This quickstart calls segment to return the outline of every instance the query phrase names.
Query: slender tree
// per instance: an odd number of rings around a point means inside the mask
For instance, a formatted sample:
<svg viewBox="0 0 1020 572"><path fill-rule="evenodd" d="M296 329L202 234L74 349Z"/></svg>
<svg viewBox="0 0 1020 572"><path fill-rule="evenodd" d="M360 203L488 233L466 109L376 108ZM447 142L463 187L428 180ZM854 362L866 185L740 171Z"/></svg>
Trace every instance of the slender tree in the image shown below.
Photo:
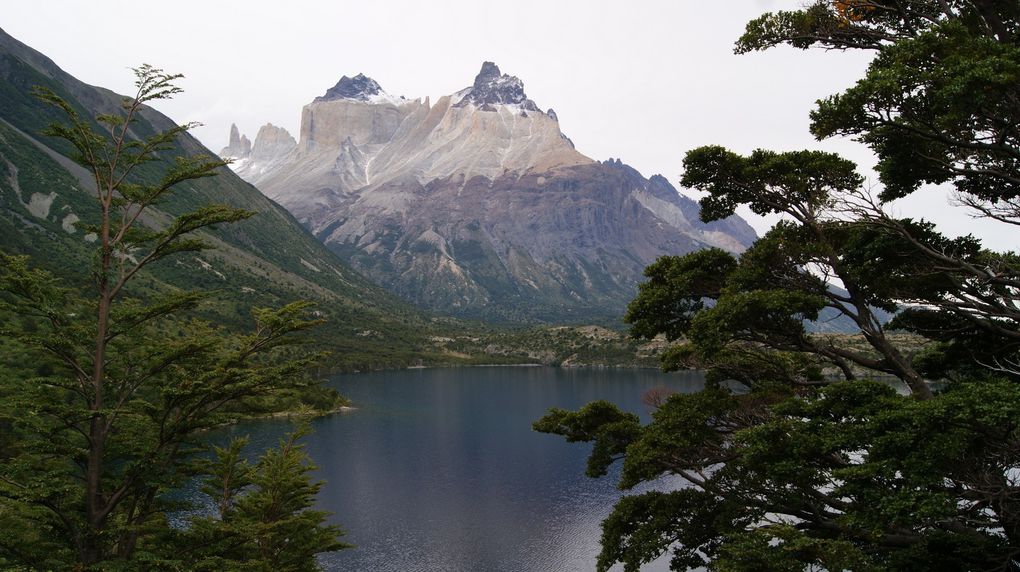
<svg viewBox="0 0 1020 572"><path fill-rule="evenodd" d="M314 497L323 484L311 481L308 473L314 469L297 441L307 432L307 427L302 427L281 441L279 448L266 451L253 466L241 455L247 439L235 439L227 447L215 449L216 456L207 468L203 492L216 502L217 516L194 519L175 544L181 545L193 570L220 570L234 566L250 569L307 571L318 570L316 555L322 552L339 550L351 547L336 540L344 533L337 527L323 524L328 513L311 509Z"/></svg>
<svg viewBox="0 0 1020 572"><path fill-rule="evenodd" d="M97 236L93 267L84 284L66 286L22 257L0 254L0 311L16 318L3 331L21 350L48 365L3 376L5 418L10 420L11 441L0 469L0 537L0 564L54 569L136 567L139 557L171 566L175 550L166 543L169 511L175 506L164 494L193 473L189 460L200 445L199 433L223 421L222 411L249 398L311 385L305 373L317 355L283 358L281 351L296 340L293 335L319 323L306 316L307 303L296 302L279 309L254 309L255 331L234 335L183 315L206 298L206 294L169 289L160 294L132 295L132 281L162 259L207 248L199 233L216 225L246 219L254 213L224 205L209 205L169 218L151 208L167 199L181 183L215 175L225 162L201 156L179 155L176 139L196 124L177 126L142 137L139 120L149 102L170 98L181 91L174 82L181 77L146 65L135 70L137 92L123 102L121 113L85 118L58 94L41 88L36 95L63 111L67 121L51 125L44 134L69 142L75 159L92 175L100 216L87 228ZM323 542L306 550L337 548L334 528L319 528L320 520L306 521Z"/></svg>

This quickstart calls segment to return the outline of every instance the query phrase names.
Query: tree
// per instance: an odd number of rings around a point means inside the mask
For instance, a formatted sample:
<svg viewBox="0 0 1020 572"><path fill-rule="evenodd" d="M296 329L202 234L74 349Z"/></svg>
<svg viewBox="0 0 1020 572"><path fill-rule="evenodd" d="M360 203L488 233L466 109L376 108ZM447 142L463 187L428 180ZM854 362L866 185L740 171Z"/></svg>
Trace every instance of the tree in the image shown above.
<svg viewBox="0 0 1020 572"><path fill-rule="evenodd" d="M194 519L189 529L182 533L176 544L183 546L192 570L220 570L233 566L249 570L279 570L312 571L318 569L315 557L320 552L340 550L351 546L336 541L343 533L338 527L323 524L328 513L309 509L322 483L312 483L308 474L313 469L297 441L308 429L301 428L282 441L279 448L266 451L254 466L250 466L241 454L247 439L235 439L225 448L215 448L216 459L209 464L203 492L216 501L217 516Z"/></svg>
<svg viewBox="0 0 1020 572"><path fill-rule="evenodd" d="M1020 545L1017 497L1020 357L1020 263L1015 254L988 251L973 237L946 238L929 222L888 215L884 203L936 183L955 186L958 203L990 221L1019 224L1020 10L1015 3L990 0L816 1L801 10L768 14L749 23L736 52L765 49L782 44L803 48L872 50L876 55L865 76L846 92L821 100L812 114L812 132L819 137L851 135L875 150L882 189L875 198L850 162L829 153L757 151L746 157L716 146L688 152L682 183L708 193L701 203L704 221L730 216L738 204L784 219L739 257L717 250L663 258L650 267L626 318L636 336L664 334L677 344L663 356L665 369L707 369L705 391L668 397L647 425L603 402L575 411L551 410L534 428L595 444L587 472L604 476L612 462L623 460L620 487L628 489L670 473L684 478L685 489L624 497L604 523L599 569L620 562L628 570L670 551L674 570L705 565L717 570L802 570L807 566L853 570L1007 569L1014 565ZM852 323L863 343L853 344L844 336L809 333L804 323L836 318ZM923 352L906 347L890 330L902 329L928 340ZM903 392L871 379L880 374L902 381Z"/></svg>
<svg viewBox="0 0 1020 572"><path fill-rule="evenodd" d="M167 512L175 507L164 495L193 473L190 460L201 448L200 433L224 421L224 409L258 396L312 385L305 373L317 356L281 357L286 347L298 341L293 335L319 323L307 317L307 303L297 302L278 309L253 309L254 333L230 334L186 315L208 295L171 289L132 295L132 282L159 261L208 248L196 232L250 217L253 213L223 205L210 205L164 220L150 208L168 198L181 183L215 175L225 162L201 156L179 156L174 141L195 124L181 125L138 138L138 120L148 102L169 98L181 91L174 83L180 77L146 65L135 70L137 94L124 100L122 113L86 118L55 92L40 88L36 95L64 112L67 122L52 124L44 134L70 143L74 159L92 175L100 216L88 229L97 236L93 268L85 284L66 286L22 257L0 253L0 312L15 317L3 329L19 351L44 365L5 372L1 415L11 427L0 472L0 522L7 533L0 536L0 563L43 568L135 568L139 559L168 558L175 553L167 544ZM321 518L309 518L307 526L323 533L318 549L334 549L336 529L319 527Z"/></svg>

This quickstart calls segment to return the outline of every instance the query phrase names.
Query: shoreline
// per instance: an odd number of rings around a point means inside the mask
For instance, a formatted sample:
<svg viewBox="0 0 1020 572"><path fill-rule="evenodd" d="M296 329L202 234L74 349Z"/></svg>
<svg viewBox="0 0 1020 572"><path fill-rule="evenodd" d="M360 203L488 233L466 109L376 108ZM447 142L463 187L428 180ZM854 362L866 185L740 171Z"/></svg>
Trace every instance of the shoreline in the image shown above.
<svg viewBox="0 0 1020 572"><path fill-rule="evenodd" d="M454 364L420 365L359 371L342 372L331 375L346 375L383 372L390 371L398 371L432 369L484 368L539 367L544 367L564 369L622 369L645 370L658 370L659 367L638 365L617 364L613 365L601 364L548 364L525 362L526 363Z"/></svg>

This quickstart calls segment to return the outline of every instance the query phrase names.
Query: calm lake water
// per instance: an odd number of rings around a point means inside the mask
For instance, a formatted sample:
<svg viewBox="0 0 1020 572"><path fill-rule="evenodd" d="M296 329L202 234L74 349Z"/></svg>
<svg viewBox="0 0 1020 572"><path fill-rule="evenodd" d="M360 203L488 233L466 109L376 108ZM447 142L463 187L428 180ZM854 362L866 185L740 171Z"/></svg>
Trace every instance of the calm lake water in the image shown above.
<svg viewBox="0 0 1020 572"><path fill-rule="evenodd" d="M305 439L308 452L319 467L317 477L328 482L318 497L318 507L335 513L331 520L349 531L345 540L358 548L324 556L322 563L327 570L404 571L592 571L599 548L600 523L622 493L615 487L618 468L606 478L592 479L583 476L589 444L567 444L562 438L533 432L530 425L551 407L575 409L592 400L605 399L648 420L649 409L640 402L641 392L660 385L685 393L702 388L701 374L664 374L651 370L610 370L521 367L425 369L337 376L330 383L355 402L357 410L314 421L314 434ZM233 427L231 433L249 434L255 448L272 446L290 427L289 423L273 421ZM666 561L649 564L646 570L667 570ZM679 484L668 480L655 486L668 489Z"/></svg>

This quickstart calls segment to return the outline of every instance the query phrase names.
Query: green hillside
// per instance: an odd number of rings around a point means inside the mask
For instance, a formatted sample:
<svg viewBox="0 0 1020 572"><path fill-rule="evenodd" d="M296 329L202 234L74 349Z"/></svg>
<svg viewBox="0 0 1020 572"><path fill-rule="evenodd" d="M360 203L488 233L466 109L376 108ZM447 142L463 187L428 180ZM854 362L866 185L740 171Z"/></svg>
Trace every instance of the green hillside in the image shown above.
<svg viewBox="0 0 1020 572"><path fill-rule="evenodd" d="M318 343L332 352L331 366L344 369L399 366L428 356L430 331L438 327L432 320L349 269L299 225L293 217L224 167L218 176L188 182L147 217L146 224L157 228L172 216L208 203L222 203L259 213L246 221L224 226L202 237L216 247L200 253L184 255L159 265L136 282L134 296L174 288L212 290L216 293L202 311L226 326L248 326L251 306L274 306L298 299L313 301L326 324L317 331ZM31 255L33 263L64 277L81 279L91 263L88 222L96 219L97 207L89 193L94 190L86 172L67 158L67 145L39 134L49 123L60 120L59 112L31 95L34 85L49 88L70 102L84 118L119 111L122 97L105 89L88 86L65 73L49 59L0 31L0 248L11 253ZM138 138L173 126L171 120L154 110L146 109L133 131ZM214 154L186 134L179 138L174 154ZM164 167L153 163L140 170L141 179L157 177Z"/></svg>

